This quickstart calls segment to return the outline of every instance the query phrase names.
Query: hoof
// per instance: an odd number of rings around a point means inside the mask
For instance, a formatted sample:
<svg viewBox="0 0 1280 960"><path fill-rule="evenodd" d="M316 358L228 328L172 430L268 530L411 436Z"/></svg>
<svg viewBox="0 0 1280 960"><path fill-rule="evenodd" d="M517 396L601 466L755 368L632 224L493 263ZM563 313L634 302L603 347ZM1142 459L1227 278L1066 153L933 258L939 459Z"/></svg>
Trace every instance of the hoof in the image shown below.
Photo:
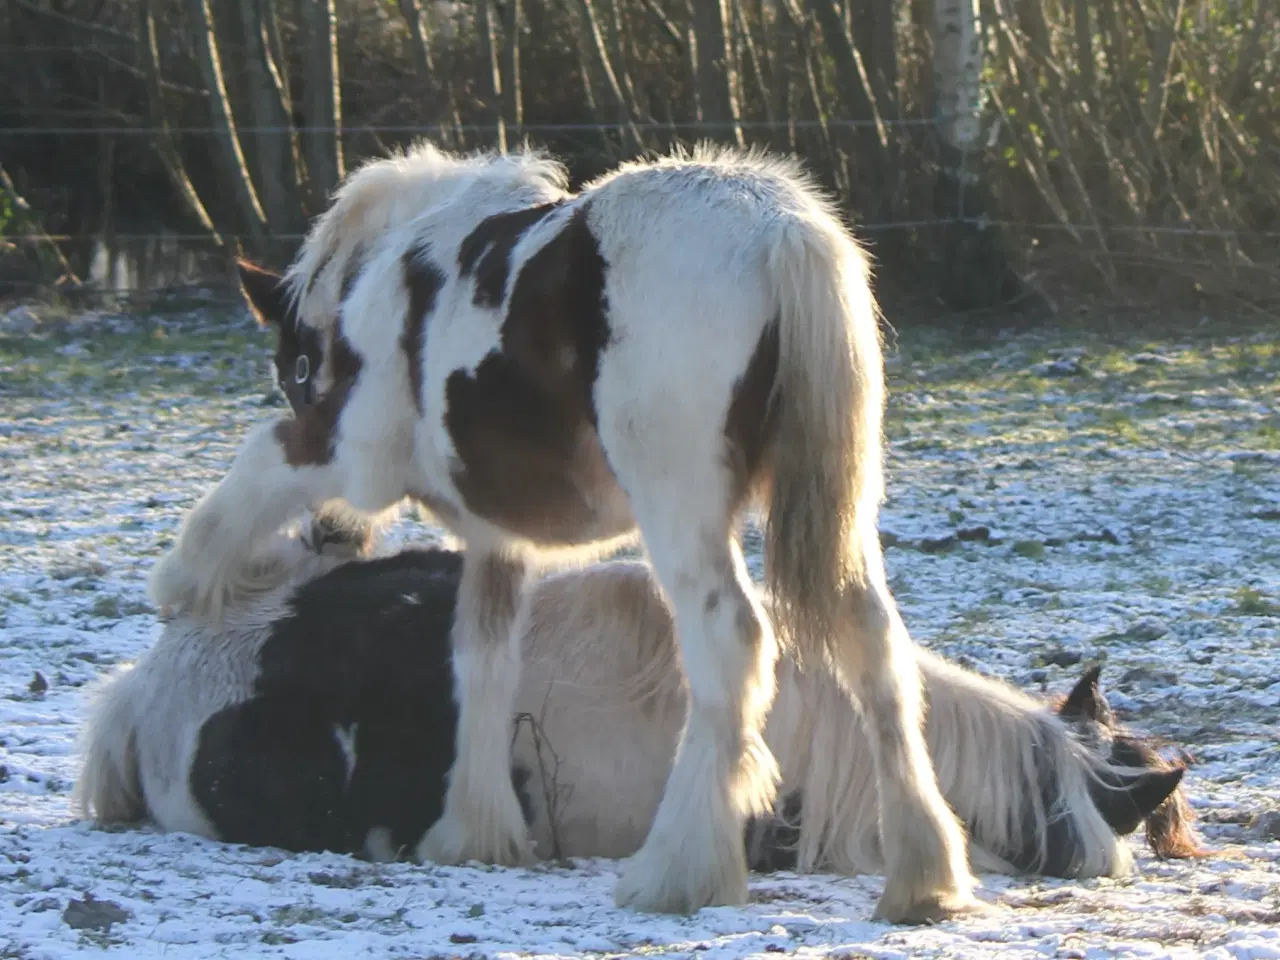
<svg viewBox="0 0 1280 960"><path fill-rule="evenodd" d="M744 860L731 856L723 860L711 858L701 864L689 863L687 850L683 856L661 858L642 849L623 865L615 890L615 902L617 906L647 913L690 915L707 906L741 905L748 901L747 877ZM734 851L741 851L740 843Z"/></svg>
<svg viewBox="0 0 1280 960"><path fill-rule="evenodd" d="M516 823L503 824L496 818L490 819L486 827L480 829L446 813L426 833L415 847L414 856L419 862L427 861L442 865L456 865L471 861L502 866L530 866L535 860L523 820L517 816Z"/></svg>
<svg viewBox="0 0 1280 960"><path fill-rule="evenodd" d="M905 925L917 925L937 923L962 917L995 913L995 908L971 896L948 895L927 897L905 902L900 899L891 899L887 891L877 905L872 917L873 921Z"/></svg>

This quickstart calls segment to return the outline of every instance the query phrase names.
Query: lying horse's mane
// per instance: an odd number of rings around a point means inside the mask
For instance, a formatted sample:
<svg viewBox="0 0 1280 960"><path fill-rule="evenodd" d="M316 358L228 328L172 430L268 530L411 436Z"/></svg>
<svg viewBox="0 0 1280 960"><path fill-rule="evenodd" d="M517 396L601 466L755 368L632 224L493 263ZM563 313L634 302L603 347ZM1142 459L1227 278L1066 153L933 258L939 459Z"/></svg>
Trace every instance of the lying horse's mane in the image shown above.
<svg viewBox="0 0 1280 960"><path fill-rule="evenodd" d="M326 329L336 315L346 281L357 273L363 259L389 230L409 221L469 185L489 182L500 192L511 194L513 188L526 186L541 199L562 196L568 189L568 172L562 164L541 150L526 149L504 154L483 151L464 155L446 153L424 140L386 157L371 159L352 171L335 192L330 206L314 222L287 275L298 316L311 326Z"/></svg>

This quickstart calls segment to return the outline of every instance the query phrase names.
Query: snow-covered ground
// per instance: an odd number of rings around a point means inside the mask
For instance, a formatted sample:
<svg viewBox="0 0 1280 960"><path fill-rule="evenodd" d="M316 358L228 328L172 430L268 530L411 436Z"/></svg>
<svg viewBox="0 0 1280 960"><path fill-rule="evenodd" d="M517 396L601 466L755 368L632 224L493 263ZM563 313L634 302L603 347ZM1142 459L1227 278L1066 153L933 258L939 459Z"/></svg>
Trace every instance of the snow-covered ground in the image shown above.
<svg viewBox="0 0 1280 960"><path fill-rule="evenodd" d="M1263 813L1280 809L1280 337L1191 331L1181 340L1108 342L1086 334L1022 334L968 350L937 334L905 333L891 355L890 496L882 521L893 584L915 636L924 643L1029 688L1064 691L1086 662L1103 659L1107 695L1129 722L1187 747L1197 760L1186 782L1212 856L1192 862L1157 862L1141 850L1138 875L1117 881L1040 882L984 877L982 896L1000 908L990 915L916 930L869 923L880 878L754 877L749 907L709 909L685 919L618 911L611 903L615 864L601 861L531 871L372 865L336 855L297 856L139 831L100 831L74 821L69 804L85 682L147 648L156 627L143 590L146 571L193 499L222 473L247 425L280 412L267 387L268 344L237 312L208 312L178 320L102 318L0 333L0 958L51 958L102 950L128 958L537 956L636 955L738 957L780 952L858 957L1280 957L1280 829ZM409 519L398 532L416 540L436 532Z"/></svg>

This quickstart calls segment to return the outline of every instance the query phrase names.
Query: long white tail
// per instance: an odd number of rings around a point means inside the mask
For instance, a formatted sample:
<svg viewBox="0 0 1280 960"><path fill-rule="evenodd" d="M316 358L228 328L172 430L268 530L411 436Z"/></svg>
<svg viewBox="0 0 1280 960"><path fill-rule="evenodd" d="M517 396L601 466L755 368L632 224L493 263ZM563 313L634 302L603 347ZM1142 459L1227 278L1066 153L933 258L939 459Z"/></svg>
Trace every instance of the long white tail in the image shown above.
<svg viewBox="0 0 1280 960"><path fill-rule="evenodd" d="M82 816L91 817L100 823L132 823L143 819L147 812L141 786L135 742L136 729L132 667L127 667L102 680L92 694L93 701L80 744L84 765L73 794L73 806Z"/></svg>
<svg viewBox="0 0 1280 960"><path fill-rule="evenodd" d="M779 349L776 385L777 445L766 536L766 572L779 634L796 647L798 654L821 656L847 631L841 630L841 604L847 583L866 574L858 537L875 536L875 518L882 495L882 425L884 390L877 307L871 290L869 259L815 193L803 192L799 206L780 221L768 264L779 298Z"/></svg>

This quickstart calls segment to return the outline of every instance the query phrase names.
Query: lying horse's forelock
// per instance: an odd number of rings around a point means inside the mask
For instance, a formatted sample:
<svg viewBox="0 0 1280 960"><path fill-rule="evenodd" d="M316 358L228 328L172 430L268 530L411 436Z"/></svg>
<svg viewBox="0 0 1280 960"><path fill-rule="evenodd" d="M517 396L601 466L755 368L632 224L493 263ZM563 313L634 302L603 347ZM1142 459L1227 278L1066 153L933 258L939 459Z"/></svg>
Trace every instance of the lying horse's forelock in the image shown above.
<svg viewBox="0 0 1280 960"><path fill-rule="evenodd" d="M1200 856L1205 854L1192 826L1194 815L1179 777L1179 782L1159 806L1146 817L1145 835L1149 846L1156 855L1165 859L1182 859ZM1168 760L1159 753L1157 740L1137 736L1127 731L1116 734L1111 758L1118 764L1164 771L1168 776L1186 769Z"/></svg>

